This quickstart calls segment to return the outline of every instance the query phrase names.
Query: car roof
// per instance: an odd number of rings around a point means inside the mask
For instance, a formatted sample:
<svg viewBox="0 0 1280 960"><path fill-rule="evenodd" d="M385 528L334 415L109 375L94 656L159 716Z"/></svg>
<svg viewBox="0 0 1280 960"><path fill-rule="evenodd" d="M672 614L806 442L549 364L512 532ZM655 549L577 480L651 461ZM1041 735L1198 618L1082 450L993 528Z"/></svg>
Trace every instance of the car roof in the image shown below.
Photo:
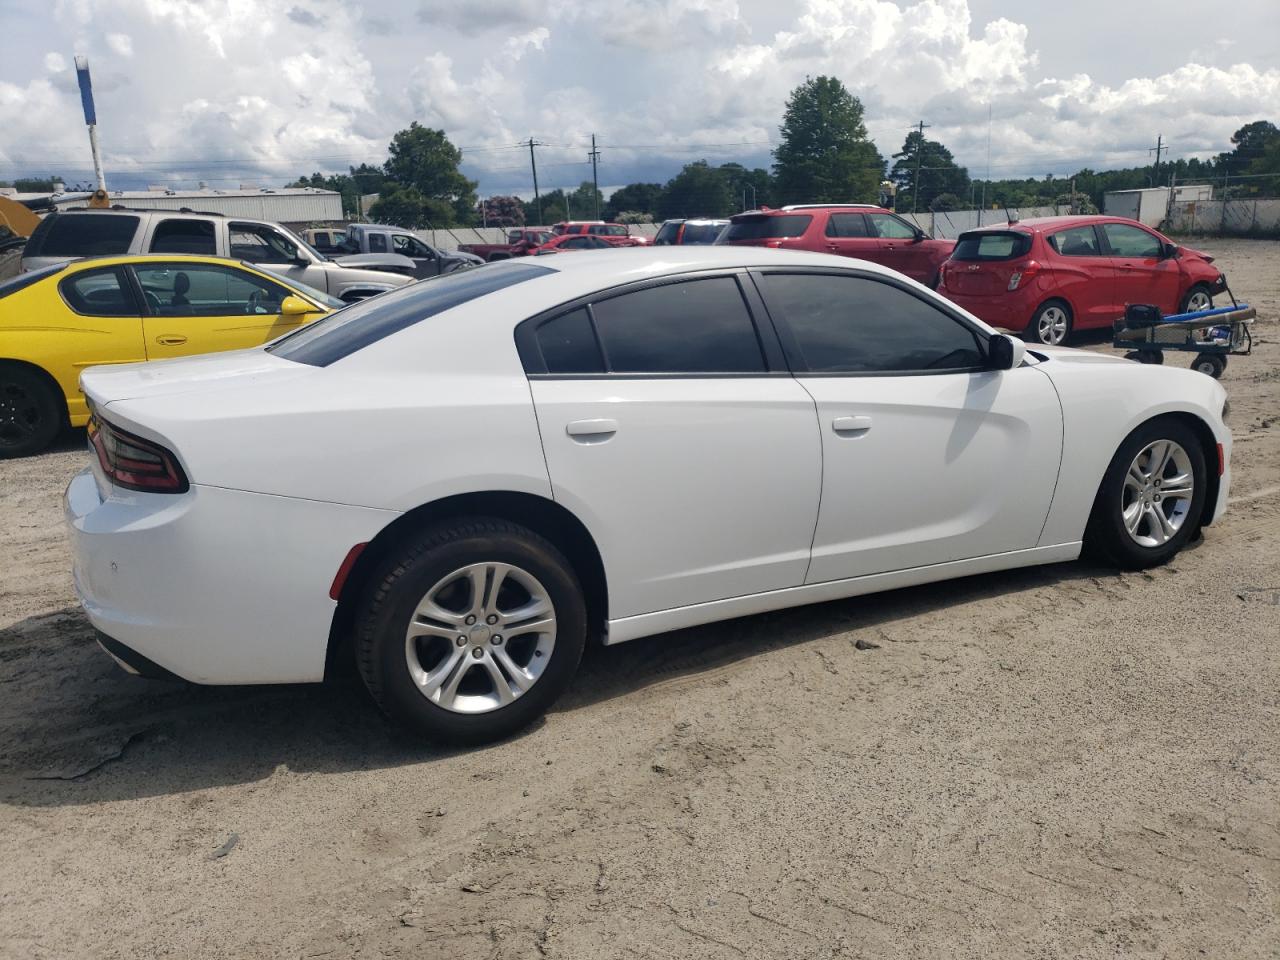
<svg viewBox="0 0 1280 960"><path fill-rule="evenodd" d="M727 245L651 247L647 245L584 251L571 257L538 259L537 264L546 266L560 274L563 281L582 287L579 296L630 282L704 270L788 266L821 266L835 268L857 267L862 270L897 277L901 275L888 268L843 256L806 251Z"/></svg>
<svg viewBox="0 0 1280 960"><path fill-rule="evenodd" d="M1042 232L1069 227L1113 222L1137 224L1137 221L1127 218L1103 214L1085 214L1083 215L1065 215L1029 218L1021 220L984 225L964 232L968 233L977 232L1006 231L1011 228L1024 227L1033 232Z"/></svg>
<svg viewBox="0 0 1280 960"><path fill-rule="evenodd" d="M760 217L794 215L826 211L840 212L857 211L864 212L891 213L888 209L872 204L833 203L829 204L803 204L789 205L778 208L763 208L745 211L741 213L733 215L732 219L738 219L744 217Z"/></svg>
<svg viewBox="0 0 1280 960"><path fill-rule="evenodd" d="M287 285L293 285L287 277L277 274L262 266L237 259L195 254L180 254L149 253L145 254L122 254L75 258L69 260L66 267L70 270L132 264L168 263L209 264L244 268L254 272L268 274Z"/></svg>

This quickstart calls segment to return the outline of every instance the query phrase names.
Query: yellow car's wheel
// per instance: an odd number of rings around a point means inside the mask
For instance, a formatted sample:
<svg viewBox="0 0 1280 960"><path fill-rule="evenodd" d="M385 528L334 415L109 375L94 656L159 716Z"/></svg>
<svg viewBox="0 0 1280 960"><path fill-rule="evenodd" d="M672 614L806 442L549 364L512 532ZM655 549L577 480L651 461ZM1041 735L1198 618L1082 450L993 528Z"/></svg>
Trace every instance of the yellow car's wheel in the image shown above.
<svg viewBox="0 0 1280 960"><path fill-rule="evenodd" d="M62 403L52 386L39 372L23 365L11 363L0 363L0 458L10 458L30 455L48 447L62 428L64 420Z"/></svg>

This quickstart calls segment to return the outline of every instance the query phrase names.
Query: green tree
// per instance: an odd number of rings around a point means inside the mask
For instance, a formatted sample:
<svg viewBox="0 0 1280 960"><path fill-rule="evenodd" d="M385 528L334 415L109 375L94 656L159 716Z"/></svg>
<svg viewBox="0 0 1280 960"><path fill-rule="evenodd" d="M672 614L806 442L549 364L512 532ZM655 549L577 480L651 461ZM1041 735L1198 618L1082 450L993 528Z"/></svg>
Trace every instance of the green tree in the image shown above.
<svg viewBox="0 0 1280 960"><path fill-rule="evenodd" d="M949 149L939 142L923 137L919 130L908 133L901 152L894 154L895 163L888 177L897 185L896 203L897 209L906 211L938 209L934 200L942 195L967 196L970 182L966 169L957 165ZM917 164L919 164L919 196L916 195Z"/></svg>
<svg viewBox="0 0 1280 960"><path fill-rule="evenodd" d="M663 185L656 183L632 183L616 189L610 197L603 211L606 219L617 220L622 212L646 213L652 216L656 215Z"/></svg>
<svg viewBox="0 0 1280 960"><path fill-rule="evenodd" d="M719 171L726 179L738 205L735 209L756 208L773 205L773 179L767 170L760 168L748 169L734 161L720 165Z"/></svg>
<svg viewBox="0 0 1280 960"><path fill-rule="evenodd" d="M788 100L780 129L781 141L774 153L774 175L777 198L781 203L804 202L872 202L878 196L878 185L884 174L884 161L866 134L863 105L835 77L821 76L809 79L793 90Z"/></svg>
<svg viewBox="0 0 1280 960"><path fill-rule="evenodd" d="M476 191L477 183L466 178L458 169L463 153L450 142L443 131L425 127L414 121L409 128L396 132L388 148L388 158L384 166L385 175L404 187L413 187L422 197L447 204L454 211L443 225L468 224L474 220L477 202Z"/></svg>
<svg viewBox="0 0 1280 960"><path fill-rule="evenodd" d="M595 187L592 181L583 181L578 188L568 195L569 204L574 219L596 219L596 212L604 213L606 208L602 195Z"/></svg>
<svg viewBox="0 0 1280 960"><path fill-rule="evenodd" d="M445 200L425 196L415 187L392 186L382 192L369 211L370 218L375 222L413 229L448 226L452 224L455 212L454 205Z"/></svg>
<svg viewBox="0 0 1280 960"><path fill-rule="evenodd" d="M539 219L539 205L534 200L524 201L525 223L531 226L548 226L568 219L566 209L565 195L562 189L558 188L552 191L541 193L541 219Z"/></svg>
<svg viewBox="0 0 1280 960"><path fill-rule="evenodd" d="M659 200L658 213L660 219L683 217L724 217L738 210L728 178L718 168L710 166L705 159L688 164L666 184Z"/></svg>
<svg viewBox="0 0 1280 960"><path fill-rule="evenodd" d="M1245 173L1252 163L1265 155L1269 144L1280 138L1280 128L1270 121L1257 120L1240 128L1230 137L1234 148L1231 152L1219 154L1218 160L1228 175Z"/></svg>

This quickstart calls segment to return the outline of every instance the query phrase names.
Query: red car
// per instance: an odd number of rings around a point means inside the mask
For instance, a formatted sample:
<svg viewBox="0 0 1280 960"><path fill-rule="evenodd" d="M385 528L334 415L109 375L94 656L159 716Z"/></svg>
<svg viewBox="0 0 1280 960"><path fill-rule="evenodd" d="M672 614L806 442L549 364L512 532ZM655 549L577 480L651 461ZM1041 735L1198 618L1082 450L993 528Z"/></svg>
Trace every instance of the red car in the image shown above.
<svg viewBox="0 0 1280 960"><path fill-rule="evenodd" d="M551 229L555 235L588 235L597 236L619 245L627 246L634 245L642 245L648 242L646 237L630 235L629 229L625 224L609 223L601 221L563 221L553 225Z"/></svg>
<svg viewBox="0 0 1280 960"><path fill-rule="evenodd" d="M991 325L1023 333L1031 341L1054 345L1063 343L1075 329L1109 328L1130 303L1154 304L1166 315L1208 308L1227 285L1224 274L1212 266L1213 257L1176 244L1158 232L1130 219L1094 215L1038 218L981 228L961 235L949 260L943 265L938 292Z"/></svg>
<svg viewBox="0 0 1280 960"><path fill-rule="evenodd" d="M551 238L531 251L533 255L555 254L579 250L600 249L612 249L622 246L638 246L634 238L613 238L583 234L562 234Z"/></svg>
<svg viewBox="0 0 1280 960"><path fill-rule="evenodd" d="M805 204L755 210L734 216L716 242L722 244L763 246L826 252L862 259L887 266L931 287L935 285L940 265L950 256L954 241L932 239L914 225L883 208L862 204Z"/></svg>

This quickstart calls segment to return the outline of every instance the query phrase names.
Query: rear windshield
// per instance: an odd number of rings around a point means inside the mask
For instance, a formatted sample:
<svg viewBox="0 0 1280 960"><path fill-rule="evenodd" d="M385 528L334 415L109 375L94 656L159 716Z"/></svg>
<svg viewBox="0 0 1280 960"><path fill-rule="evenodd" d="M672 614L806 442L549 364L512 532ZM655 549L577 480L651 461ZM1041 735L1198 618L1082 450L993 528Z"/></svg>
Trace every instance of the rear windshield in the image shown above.
<svg viewBox="0 0 1280 960"><path fill-rule="evenodd" d="M48 267L21 274L0 284L0 300L30 286L44 279L65 269L66 264L57 264Z"/></svg>
<svg viewBox="0 0 1280 960"><path fill-rule="evenodd" d="M777 238L791 238L803 235L812 221L812 215L789 214L774 216L751 216L732 219L718 239L722 243L743 240L751 240Z"/></svg>
<svg viewBox="0 0 1280 960"><path fill-rule="evenodd" d="M556 271L547 267L515 261L506 261L407 285L396 290L347 307L276 341L267 348L269 352L286 359L315 366L327 366L367 346L421 321L485 295Z"/></svg>
<svg viewBox="0 0 1280 960"><path fill-rule="evenodd" d="M1025 233L1010 231L1008 232L974 232L963 234L959 237L951 258L958 261L997 261L1013 259L1024 255L1030 250L1031 238Z"/></svg>
<svg viewBox="0 0 1280 960"><path fill-rule="evenodd" d="M24 252L24 257L80 257L123 254L128 252L139 223L139 217L113 214L94 214L54 213L45 218L33 233Z"/></svg>
<svg viewBox="0 0 1280 960"><path fill-rule="evenodd" d="M701 224L687 223L681 240L682 244L713 244L719 236L725 225L721 223L705 223Z"/></svg>

